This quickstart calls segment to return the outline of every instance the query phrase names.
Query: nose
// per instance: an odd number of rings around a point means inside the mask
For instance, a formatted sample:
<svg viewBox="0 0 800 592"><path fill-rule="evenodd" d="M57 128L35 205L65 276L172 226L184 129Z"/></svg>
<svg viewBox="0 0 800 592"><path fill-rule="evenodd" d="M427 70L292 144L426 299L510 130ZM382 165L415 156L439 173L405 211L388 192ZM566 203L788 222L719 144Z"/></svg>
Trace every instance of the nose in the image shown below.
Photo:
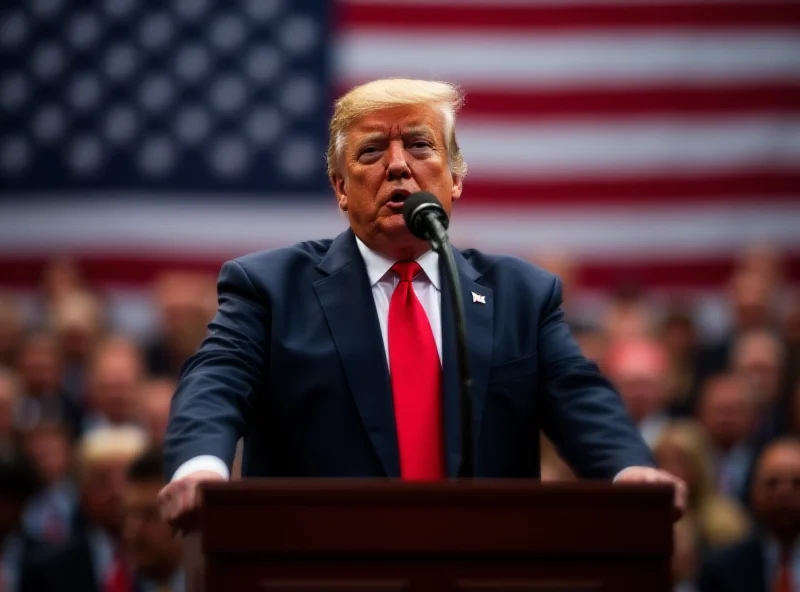
<svg viewBox="0 0 800 592"><path fill-rule="evenodd" d="M406 161L404 147L402 141L392 141L389 145L388 151L387 180L406 178L410 178L410 170Z"/></svg>

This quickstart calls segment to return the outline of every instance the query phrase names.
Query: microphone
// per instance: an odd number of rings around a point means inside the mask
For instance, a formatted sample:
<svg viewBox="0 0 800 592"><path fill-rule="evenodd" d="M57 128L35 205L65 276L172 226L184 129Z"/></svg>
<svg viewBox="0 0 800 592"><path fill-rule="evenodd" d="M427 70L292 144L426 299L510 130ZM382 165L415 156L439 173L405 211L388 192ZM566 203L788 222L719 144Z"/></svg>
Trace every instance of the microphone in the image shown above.
<svg viewBox="0 0 800 592"><path fill-rule="evenodd" d="M451 303L454 312L459 372L461 411L461 444L462 454L458 474L459 478L470 478L474 476L474 461L472 428L473 422L472 382L470 377L465 316L459 277L448 235L446 231L449 225L449 219L441 203L436 196L429 192L419 191L407 197L403 206L403 217L409 231L416 237L430 242L431 246L442 258L450 285Z"/></svg>
<svg viewBox="0 0 800 592"><path fill-rule="evenodd" d="M449 227L449 219L441 203L436 196L429 192L419 191L408 196L403 205L403 215L405 223L409 230L415 237L425 240L435 240L446 243L447 238L444 232Z"/></svg>

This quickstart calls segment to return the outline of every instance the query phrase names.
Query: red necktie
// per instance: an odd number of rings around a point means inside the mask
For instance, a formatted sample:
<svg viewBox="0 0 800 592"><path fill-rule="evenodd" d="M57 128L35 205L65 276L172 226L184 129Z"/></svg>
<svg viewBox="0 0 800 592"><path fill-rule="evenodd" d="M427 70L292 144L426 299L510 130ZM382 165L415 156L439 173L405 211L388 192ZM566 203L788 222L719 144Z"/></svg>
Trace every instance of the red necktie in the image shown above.
<svg viewBox="0 0 800 592"><path fill-rule="evenodd" d="M412 280L422 270L417 262L397 262L391 270L400 276L400 281L391 298L389 310L388 335L390 367L400 457L401 477L410 480L432 480L441 479L443 475L441 392L442 374L437 348L429 320L412 287Z"/></svg>
<svg viewBox="0 0 800 592"><path fill-rule="evenodd" d="M130 592L132 588L131 580L125 563L121 554L117 553L110 569L106 577L104 592Z"/></svg>
<svg viewBox="0 0 800 592"><path fill-rule="evenodd" d="M787 547L781 550L780 561L775 585L774 592L793 592L791 573L790 551Z"/></svg>

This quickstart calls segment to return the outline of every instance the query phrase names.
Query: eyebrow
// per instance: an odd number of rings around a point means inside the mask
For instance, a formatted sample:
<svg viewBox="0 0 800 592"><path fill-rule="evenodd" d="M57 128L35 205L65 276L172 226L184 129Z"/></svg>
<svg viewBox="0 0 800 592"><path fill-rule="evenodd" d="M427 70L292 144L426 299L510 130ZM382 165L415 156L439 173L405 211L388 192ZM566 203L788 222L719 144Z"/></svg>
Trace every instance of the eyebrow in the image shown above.
<svg viewBox="0 0 800 592"><path fill-rule="evenodd" d="M416 136L425 136L432 139L435 138L435 132L429 126L423 125L410 127L401 134L403 139ZM375 141L385 140L388 135L384 132L372 132L361 138L355 145L358 148Z"/></svg>

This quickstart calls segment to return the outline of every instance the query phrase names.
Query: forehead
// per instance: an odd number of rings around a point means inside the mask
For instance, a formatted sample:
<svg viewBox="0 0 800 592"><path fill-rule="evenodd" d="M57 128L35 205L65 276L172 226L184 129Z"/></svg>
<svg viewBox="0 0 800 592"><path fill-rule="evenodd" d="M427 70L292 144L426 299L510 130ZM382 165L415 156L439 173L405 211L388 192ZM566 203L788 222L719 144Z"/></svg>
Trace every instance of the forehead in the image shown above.
<svg viewBox="0 0 800 592"><path fill-rule="evenodd" d="M430 105L410 105L383 109L369 113L357 120L349 129L349 135L354 136L377 133L388 134L392 132L402 132L414 128L426 128L437 134L441 134L442 120L442 115L440 110Z"/></svg>
<svg viewBox="0 0 800 592"><path fill-rule="evenodd" d="M769 451L762 460L761 467L762 474L782 474L794 472L800 472L800 445L787 445L776 447Z"/></svg>

